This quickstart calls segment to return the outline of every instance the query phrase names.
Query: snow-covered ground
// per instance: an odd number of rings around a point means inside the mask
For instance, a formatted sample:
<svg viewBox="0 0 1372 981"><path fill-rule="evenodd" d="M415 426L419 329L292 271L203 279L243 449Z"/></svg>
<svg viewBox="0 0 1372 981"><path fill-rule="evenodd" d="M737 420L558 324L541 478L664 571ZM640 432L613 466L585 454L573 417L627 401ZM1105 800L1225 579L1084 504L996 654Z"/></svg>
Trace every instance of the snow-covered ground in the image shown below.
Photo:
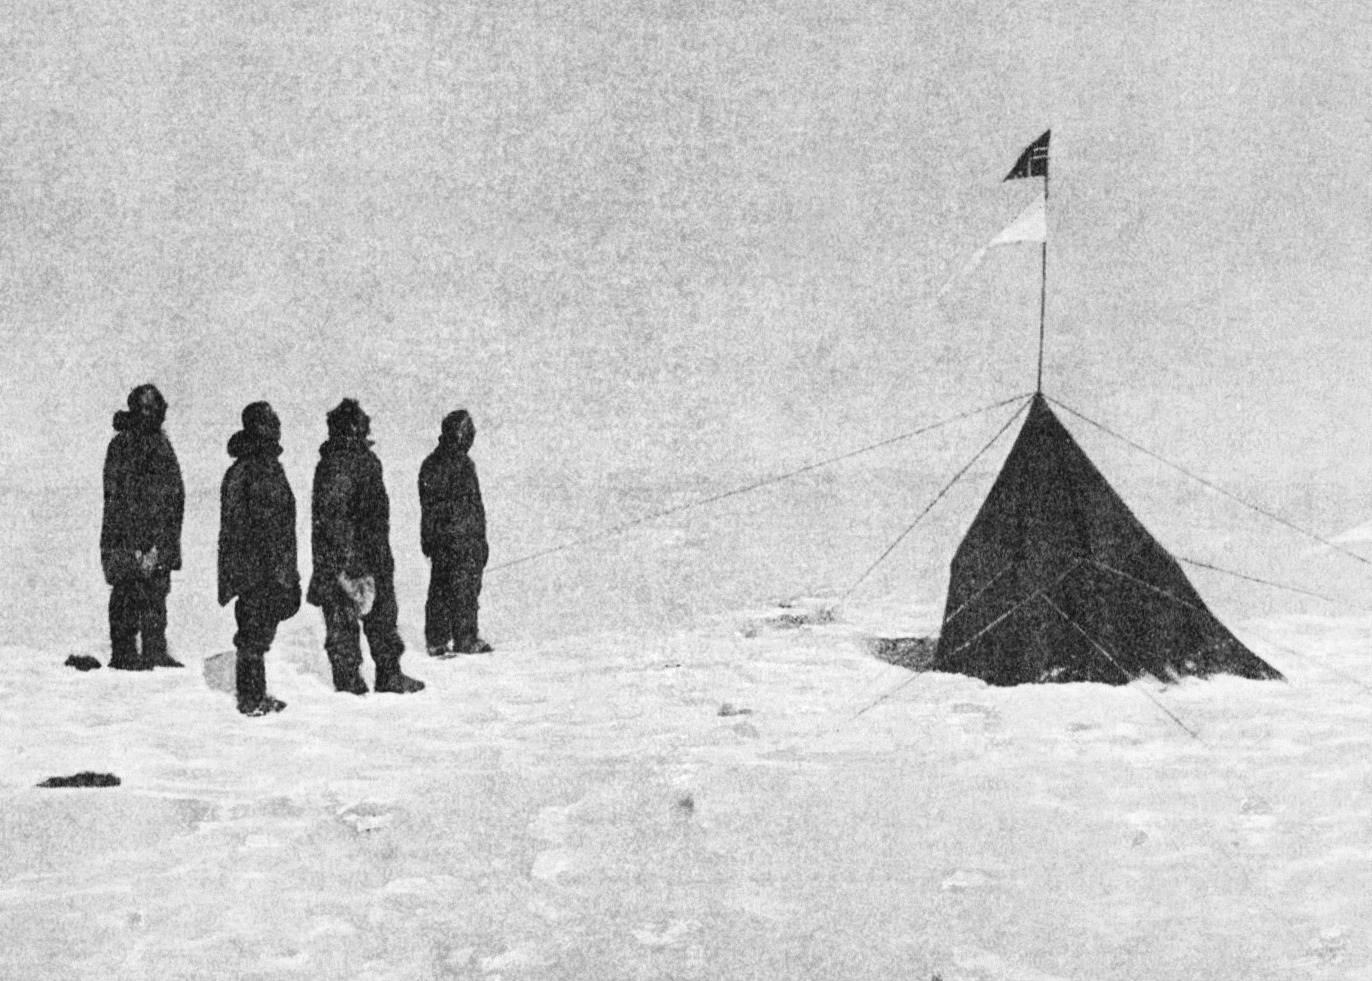
<svg viewBox="0 0 1372 981"><path fill-rule="evenodd" d="M193 657L186 670L136 675L62 668L65 651L7 648L0 690L0 902L3 912L0 976L8 978L534 978L1137 979L1366 979L1372 960L1372 691L1366 684L1372 621L1291 616L1234 624L1239 635L1287 675L1287 684L1220 678L1177 685L989 687L965 677L910 673L872 658L866 638L890 624L880 608L842 610L832 623L804 604L793 617L742 612L687 631L645 631L503 644L497 654L437 663L411 653L405 662L429 687L416 697L333 694L308 609L286 629L269 662L270 688L290 704L279 716L247 721L234 712L224 656ZM38 790L43 778L85 770L118 774L118 789Z"/></svg>
<svg viewBox="0 0 1372 981"><path fill-rule="evenodd" d="M113 5L11 4L0 45L5 221L0 261L0 978L959 979L969 981L1372 978L1372 621L1327 617L1369 607L1372 385L1367 328L1369 200L1367 4L1186 4L547 2L364 0L253 4L128 0ZM868 636L914 636L937 624L951 557L1001 465L1012 429L826 623L753 609L795 594L841 597L1002 424L1011 409L930 426L1024 391L1034 377L1039 322L1045 391L1136 444L1064 415L1085 450L1224 621L1289 679L992 690L966 678L910 674L869 654ZM242 406L267 397L282 416L285 467L297 495L302 566L308 563L308 491L328 408L347 395L368 408L391 496L402 635L418 648L426 570L418 545L416 474L448 410L471 409L493 548L482 617L497 654L443 663L406 655L429 689L415 697L334 695L327 683L317 610L285 624L267 673L287 712L250 721L236 714L223 669L233 616L214 602L219 485ZM129 388L158 383L188 489L183 570L173 579L169 641L188 669L143 676L62 668L68 654L107 655L99 555L100 462ZM1037 182L999 180L1028 140L1053 125L1052 255L1010 249L938 300L938 287L1038 192ZM717 503L531 562L526 557L707 497ZM44 778L87 770L119 775L117 789L38 790ZM1213 489L1348 545L1362 564ZM844 460L743 496L723 493L842 455Z"/></svg>

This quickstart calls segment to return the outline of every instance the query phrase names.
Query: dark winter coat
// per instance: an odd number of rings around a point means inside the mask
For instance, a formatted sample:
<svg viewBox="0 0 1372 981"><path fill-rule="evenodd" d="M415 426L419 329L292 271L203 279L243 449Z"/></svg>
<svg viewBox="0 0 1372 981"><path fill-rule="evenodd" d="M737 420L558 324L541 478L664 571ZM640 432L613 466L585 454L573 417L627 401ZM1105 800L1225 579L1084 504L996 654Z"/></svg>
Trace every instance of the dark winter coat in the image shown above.
<svg viewBox="0 0 1372 981"><path fill-rule="evenodd" d="M445 435L441 438L438 446L422 464L418 480L421 506L421 547L424 555L434 558L445 558L458 564L485 568L489 552L486 536L486 518L475 464L459 443Z"/></svg>
<svg viewBox="0 0 1372 981"><path fill-rule="evenodd" d="M330 437L320 448L321 459L315 471L312 496L312 537L313 573L306 598L312 605L323 606L325 599L336 595L338 574L342 572L350 578L365 576L390 577L395 570L389 539L389 500L384 486L382 466L367 440L354 436Z"/></svg>
<svg viewBox="0 0 1372 981"><path fill-rule="evenodd" d="M278 458L282 451L278 443L241 430L229 439L228 454L236 459L226 473L221 486L221 517L218 558L218 600L222 605L260 585L270 583L289 589L299 587L297 556L295 499Z"/></svg>
<svg viewBox="0 0 1372 981"><path fill-rule="evenodd" d="M116 412L113 423L116 433L108 447L103 473L104 495L100 549L104 575L109 584L140 577L136 552L145 553L156 546L159 570L181 569L181 535L186 494L178 461L166 433L160 429L139 428L131 412Z"/></svg>

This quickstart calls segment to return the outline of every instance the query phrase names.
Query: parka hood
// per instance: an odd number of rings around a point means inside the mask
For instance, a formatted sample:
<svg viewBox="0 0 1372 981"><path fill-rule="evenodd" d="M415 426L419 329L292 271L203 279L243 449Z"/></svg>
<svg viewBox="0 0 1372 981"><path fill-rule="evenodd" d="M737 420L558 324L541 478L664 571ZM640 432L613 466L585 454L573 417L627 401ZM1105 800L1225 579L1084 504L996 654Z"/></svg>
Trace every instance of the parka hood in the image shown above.
<svg viewBox="0 0 1372 981"><path fill-rule="evenodd" d="M124 432L148 434L156 433L162 431L160 426L151 426L146 423L143 417L129 410L120 410L114 413L112 425L116 432Z"/></svg>
<svg viewBox="0 0 1372 981"><path fill-rule="evenodd" d="M457 434L450 434L445 432L439 436L438 447L448 452L467 454L473 444L473 439L469 436L465 437Z"/></svg>
<svg viewBox="0 0 1372 981"><path fill-rule="evenodd" d="M442 421L439 443L441 448L466 454L474 443L475 430L470 421L471 417L467 410L461 409L447 414Z"/></svg>
<svg viewBox="0 0 1372 981"><path fill-rule="evenodd" d="M372 440L352 434L333 435L319 446L319 452L322 457L335 453L354 452L368 452L374 444Z"/></svg>
<svg viewBox="0 0 1372 981"><path fill-rule="evenodd" d="M230 456L236 459L257 455L268 455L274 457L279 457L283 451L279 442L269 440L245 430L240 430L231 436L227 445L227 451Z"/></svg>

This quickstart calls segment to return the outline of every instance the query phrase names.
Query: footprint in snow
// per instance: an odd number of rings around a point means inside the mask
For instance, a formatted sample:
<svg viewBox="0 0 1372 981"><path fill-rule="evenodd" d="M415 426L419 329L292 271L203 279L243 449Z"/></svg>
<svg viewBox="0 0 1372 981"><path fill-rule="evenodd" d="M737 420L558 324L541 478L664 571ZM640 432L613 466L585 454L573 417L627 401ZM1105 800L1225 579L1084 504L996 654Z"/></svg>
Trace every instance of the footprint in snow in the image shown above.
<svg viewBox="0 0 1372 981"><path fill-rule="evenodd" d="M364 801L341 809L337 815L341 820L351 824L358 833L371 832L386 828L393 823L396 816L382 805L372 802Z"/></svg>
<svg viewBox="0 0 1372 981"><path fill-rule="evenodd" d="M674 920L663 930L659 932L649 928L634 930L633 934L640 944L651 947L662 947L671 945L698 928L699 924L694 921L686 920Z"/></svg>
<svg viewBox="0 0 1372 981"><path fill-rule="evenodd" d="M985 871L977 869L958 869L945 878L941 884L941 888L946 891L960 892L982 887L992 882L992 876Z"/></svg>
<svg viewBox="0 0 1372 981"><path fill-rule="evenodd" d="M552 849L539 853L535 858L530 873L533 878L548 882L555 882L559 876L574 870L579 862L575 853L566 849Z"/></svg>

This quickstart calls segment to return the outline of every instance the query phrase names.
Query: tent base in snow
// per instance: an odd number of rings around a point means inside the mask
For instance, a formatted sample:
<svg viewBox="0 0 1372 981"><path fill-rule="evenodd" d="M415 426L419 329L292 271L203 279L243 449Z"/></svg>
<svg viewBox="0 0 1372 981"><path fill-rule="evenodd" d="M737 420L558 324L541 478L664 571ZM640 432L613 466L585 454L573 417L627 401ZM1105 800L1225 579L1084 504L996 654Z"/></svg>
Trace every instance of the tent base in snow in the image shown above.
<svg viewBox="0 0 1372 981"><path fill-rule="evenodd" d="M1279 679L1281 674L1246 648L1210 612L1177 563L1142 526L1060 422L1039 393L1004 466L954 558L946 610L932 669L975 676L995 685L1083 681L1122 685L1144 675L1167 681L1180 676L1228 673L1256 679Z"/></svg>

